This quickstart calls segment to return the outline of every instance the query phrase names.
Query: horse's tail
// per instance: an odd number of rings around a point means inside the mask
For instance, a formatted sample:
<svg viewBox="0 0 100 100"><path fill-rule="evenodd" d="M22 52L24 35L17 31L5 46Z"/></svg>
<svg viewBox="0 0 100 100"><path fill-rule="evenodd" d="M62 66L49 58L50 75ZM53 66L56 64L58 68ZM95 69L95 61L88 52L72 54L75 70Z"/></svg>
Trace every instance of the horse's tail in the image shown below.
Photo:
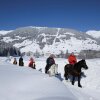
<svg viewBox="0 0 100 100"><path fill-rule="evenodd" d="M64 68L64 70L68 70L70 68L70 64L66 64Z"/></svg>
<svg viewBox="0 0 100 100"><path fill-rule="evenodd" d="M64 76L65 78L68 73L68 65L67 63L64 67Z"/></svg>

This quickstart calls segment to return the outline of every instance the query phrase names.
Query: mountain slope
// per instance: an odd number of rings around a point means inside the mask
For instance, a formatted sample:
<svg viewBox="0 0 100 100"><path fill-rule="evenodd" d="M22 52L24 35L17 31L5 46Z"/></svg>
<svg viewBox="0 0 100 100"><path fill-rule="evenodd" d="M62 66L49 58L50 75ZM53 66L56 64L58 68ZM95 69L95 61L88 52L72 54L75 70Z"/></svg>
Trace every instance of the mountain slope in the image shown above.
<svg viewBox="0 0 100 100"><path fill-rule="evenodd" d="M34 52L38 51L38 52L46 54L47 53L59 54L62 50L65 54L66 51L71 52L80 52L82 50L100 50L100 41L96 38L93 37L89 34L88 34L71 29L63 28L56 28L40 27L36 27L28 26L30 27L25 27L19 28L5 35L1 36L1 41L5 41L6 42L13 45L14 46L21 49L21 52L30 52L28 51Z"/></svg>
<svg viewBox="0 0 100 100"><path fill-rule="evenodd" d="M0 35L4 35L9 33L13 31L13 30L6 31L4 30L0 30Z"/></svg>
<svg viewBox="0 0 100 100"><path fill-rule="evenodd" d="M28 67L21 67L15 66L11 64L5 62L1 62L1 59L0 61L0 98L3 100L68 100L77 100L77 97L76 97L66 88L64 84L62 84L59 80L54 77L49 77L49 76L42 73L38 71L32 69Z"/></svg>
<svg viewBox="0 0 100 100"><path fill-rule="evenodd" d="M91 31L87 31L86 34L90 35L94 38L98 38L96 39L100 38L100 31L90 30Z"/></svg>

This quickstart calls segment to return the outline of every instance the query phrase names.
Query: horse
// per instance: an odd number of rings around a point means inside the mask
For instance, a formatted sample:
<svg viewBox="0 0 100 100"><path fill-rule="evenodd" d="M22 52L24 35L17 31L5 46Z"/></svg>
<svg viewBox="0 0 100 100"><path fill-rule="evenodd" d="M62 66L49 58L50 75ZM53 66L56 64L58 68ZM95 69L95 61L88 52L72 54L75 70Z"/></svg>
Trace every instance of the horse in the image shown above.
<svg viewBox="0 0 100 100"><path fill-rule="evenodd" d="M88 67L85 60L81 59L83 60L81 60L73 65L69 64L66 64L64 68L64 72L66 72L64 74L65 80L68 80L68 76L71 75L72 75L72 85L74 85L75 81L75 77L78 77L78 87L81 87L82 89L82 86L80 82L81 74L82 73L81 70L82 68L87 69L88 69Z"/></svg>
<svg viewBox="0 0 100 100"><path fill-rule="evenodd" d="M52 64L54 65L50 66L49 70L46 72L50 75L48 76L54 76L58 74L58 64Z"/></svg>

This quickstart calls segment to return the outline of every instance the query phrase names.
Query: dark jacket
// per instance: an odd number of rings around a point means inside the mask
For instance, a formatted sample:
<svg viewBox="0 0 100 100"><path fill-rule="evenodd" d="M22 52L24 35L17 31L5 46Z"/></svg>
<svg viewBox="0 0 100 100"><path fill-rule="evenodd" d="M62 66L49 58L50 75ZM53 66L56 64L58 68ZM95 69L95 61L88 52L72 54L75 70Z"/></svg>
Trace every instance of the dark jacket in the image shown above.
<svg viewBox="0 0 100 100"><path fill-rule="evenodd" d="M51 57L47 58L47 62L46 60L47 65L51 65L50 66L56 63L55 62L55 61L53 57Z"/></svg>
<svg viewBox="0 0 100 100"><path fill-rule="evenodd" d="M47 62L45 69L45 73L47 73L50 68L54 63L55 65L55 61L53 57L49 57L48 59L47 57L46 64Z"/></svg>
<svg viewBox="0 0 100 100"><path fill-rule="evenodd" d="M24 58L20 57L19 62L19 66L24 66L23 59Z"/></svg>

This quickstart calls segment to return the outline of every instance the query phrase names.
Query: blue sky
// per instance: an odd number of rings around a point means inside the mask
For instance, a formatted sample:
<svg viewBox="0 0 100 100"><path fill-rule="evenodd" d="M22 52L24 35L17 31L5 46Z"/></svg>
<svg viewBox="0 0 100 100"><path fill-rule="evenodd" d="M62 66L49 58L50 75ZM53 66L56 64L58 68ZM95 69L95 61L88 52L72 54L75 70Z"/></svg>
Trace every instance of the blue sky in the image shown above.
<svg viewBox="0 0 100 100"><path fill-rule="evenodd" d="M10 30L15 29L19 27L30 26L53 27L70 28L75 29L80 31L95 30L100 30L100 0L0 0L0 30Z"/></svg>

